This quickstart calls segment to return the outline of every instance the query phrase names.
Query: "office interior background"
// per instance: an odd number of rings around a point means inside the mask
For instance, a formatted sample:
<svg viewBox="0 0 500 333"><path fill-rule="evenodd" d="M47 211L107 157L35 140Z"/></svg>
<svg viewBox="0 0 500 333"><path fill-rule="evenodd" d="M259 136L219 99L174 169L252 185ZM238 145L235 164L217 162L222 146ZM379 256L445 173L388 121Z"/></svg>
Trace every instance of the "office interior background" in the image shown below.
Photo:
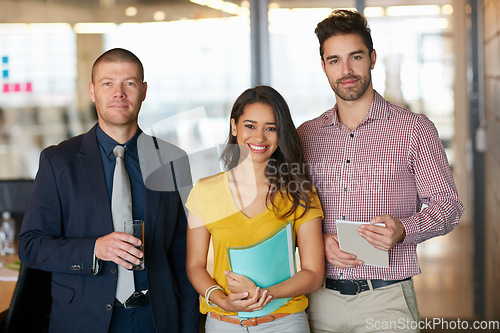
<svg viewBox="0 0 500 333"><path fill-rule="evenodd" d="M373 76L374 88L387 99L419 113L424 113L435 123L448 155L460 196L467 208L458 228L448 235L425 242L419 246L419 256L423 274L415 278L419 307L423 318L474 319L500 320L500 226L497 222L500 212L500 12L500 0L234 0L0 0L0 179L33 179L37 171L39 153L44 148L86 131L96 122L96 114L88 95L91 64L103 51L115 47L127 48L136 54L144 63L148 92L139 118L140 128L184 148L191 155L194 180L218 171L216 148L224 143L229 127L228 116L233 102L244 90L256 84L269 84L283 94L291 109L296 127L335 105L334 95L321 69L315 26L335 8L352 8L364 13L368 19L378 57Z"/></svg>

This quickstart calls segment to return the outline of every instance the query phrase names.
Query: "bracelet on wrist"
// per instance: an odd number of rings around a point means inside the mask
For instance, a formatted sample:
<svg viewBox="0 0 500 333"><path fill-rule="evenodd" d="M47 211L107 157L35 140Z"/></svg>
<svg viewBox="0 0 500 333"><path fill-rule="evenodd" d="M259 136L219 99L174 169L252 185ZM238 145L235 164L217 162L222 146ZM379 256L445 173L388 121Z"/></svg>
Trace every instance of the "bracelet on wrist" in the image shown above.
<svg viewBox="0 0 500 333"><path fill-rule="evenodd" d="M224 292L223 288L218 285L214 285L208 288L207 289L205 293L205 300L208 306L213 307L217 307L217 305L209 300L209 298L212 292L216 290L220 290L223 292Z"/></svg>

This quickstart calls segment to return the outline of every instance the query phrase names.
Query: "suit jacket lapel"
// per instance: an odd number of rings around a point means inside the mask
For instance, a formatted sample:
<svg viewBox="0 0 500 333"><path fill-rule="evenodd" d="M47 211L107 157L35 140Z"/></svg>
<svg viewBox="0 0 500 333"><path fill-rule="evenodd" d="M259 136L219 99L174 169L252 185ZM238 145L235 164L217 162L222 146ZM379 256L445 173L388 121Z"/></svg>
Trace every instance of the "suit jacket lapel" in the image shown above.
<svg viewBox="0 0 500 333"><path fill-rule="evenodd" d="M95 206L96 215L100 217L100 224L103 234L109 233L114 231L112 220L109 197L107 191L106 182L96 135L96 124L92 129L85 134L82 143L80 151L78 155L78 160L83 177L87 180L89 194L91 193Z"/></svg>
<svg viewBox="0 0 500 333"><path fill-rule="evenodd" d="M158 220L163 216L165 216L165 208L162 204L164 200L164 194L162 191L158 191L148 185L148 178L152 172L162 166L158 157L158 153L152 137L143 133L138 137L138 152L141 171L146 189L145 208L145 254L146 258L150 258L152 247L147 244L155 244L153 240L155 236L163 236L157 233L163 234L162 230L158 226L159 223L164 223L168 224L168 221Z"/></svg>

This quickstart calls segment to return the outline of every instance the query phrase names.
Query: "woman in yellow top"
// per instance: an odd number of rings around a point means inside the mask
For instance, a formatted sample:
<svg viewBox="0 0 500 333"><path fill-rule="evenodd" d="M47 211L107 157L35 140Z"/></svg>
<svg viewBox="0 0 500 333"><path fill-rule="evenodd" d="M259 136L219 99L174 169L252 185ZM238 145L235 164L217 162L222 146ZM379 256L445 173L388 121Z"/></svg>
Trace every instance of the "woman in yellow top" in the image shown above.
<svg viewBox="0 0 500 333"><path fill-rule="evenodd" d="M323 213L313 186L306 176L301 145L286 102L276 90L267 86L256 86L239 96L232 109L228 144L221 156L228 171L202 179L193 188L187 202L189 226L187 236L187 274L194 288L203 296L199 311L207 314L205 330L210 332L310 332L306 315L307 301L306 294L321 287L324 274L324 252L321 222ZM248 277L231 272L227 254L227 248L250 246L266 238L276 230L289 222L293 222L293 234L300 256L300 270L293 276L279 283L269 286L258 286ZM273 300L291 298L288 302L269 314L248 319L248 315L241 316L243 312L254 312L262 309ZM212 238L214 253L214 271L212 277L207 270L207 260L210 238ZM268 258L262 258L261 265L271 264L272 253Z"/></svg>

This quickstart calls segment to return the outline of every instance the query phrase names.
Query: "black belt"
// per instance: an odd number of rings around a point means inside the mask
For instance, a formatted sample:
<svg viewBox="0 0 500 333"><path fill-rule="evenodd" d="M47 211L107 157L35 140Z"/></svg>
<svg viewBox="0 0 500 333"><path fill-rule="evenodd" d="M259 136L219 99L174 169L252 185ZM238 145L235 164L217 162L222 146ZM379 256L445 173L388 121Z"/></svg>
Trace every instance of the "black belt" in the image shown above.
<svg viewBox="0 0 500 333"><path fill-rule="evenodd" d="M411 277L401 280L383 280L379 279L365 280L340 280L332 279L327 277L325 283L325 288L338 291L344 295L356 295L364 291L371 290L367 281L371 281L373 289L375 289L404 281L410 280Z"/></svg>
<svg viewBox="0 0 500 333"><path fill-rule="evenodd" d="M123 303L115 299L115 306L118 306L126 308L124 309L136 308L145 305L149 304L149 298L147 294L148 293L144 293L141 291L136 291Z"/></svg>

